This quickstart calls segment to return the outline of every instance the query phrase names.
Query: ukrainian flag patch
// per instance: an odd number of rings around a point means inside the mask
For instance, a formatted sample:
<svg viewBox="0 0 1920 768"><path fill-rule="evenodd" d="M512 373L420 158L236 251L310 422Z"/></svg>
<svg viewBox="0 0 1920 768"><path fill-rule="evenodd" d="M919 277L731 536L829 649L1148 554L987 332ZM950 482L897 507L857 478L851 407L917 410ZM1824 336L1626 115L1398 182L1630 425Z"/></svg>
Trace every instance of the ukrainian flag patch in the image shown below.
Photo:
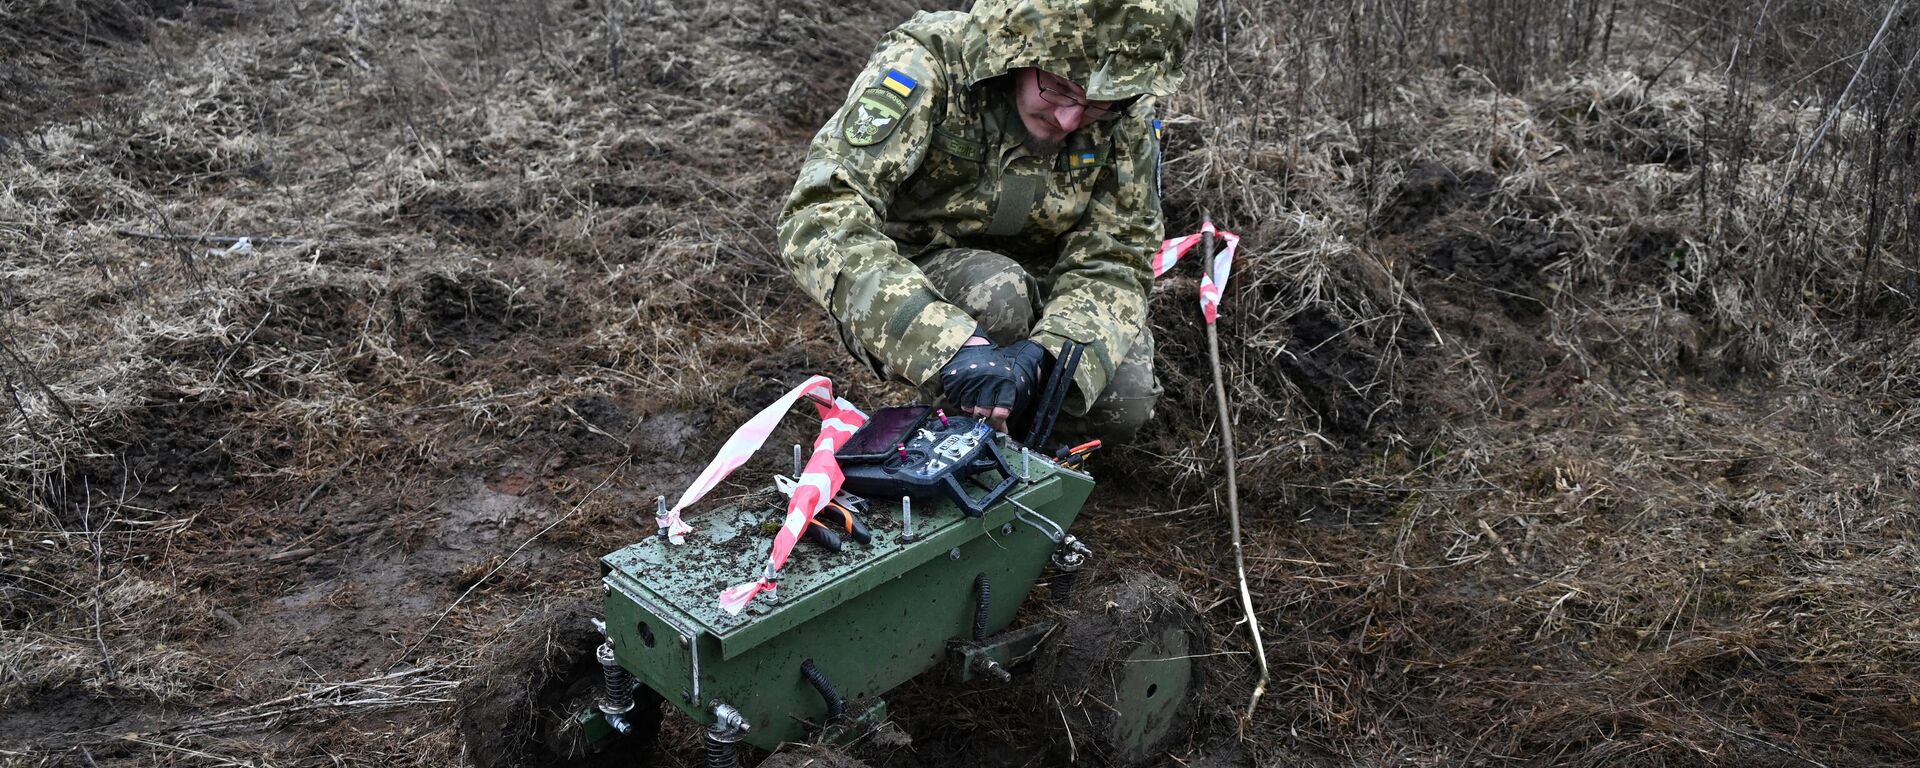
<svg viewBox="0 0 1920 768"><path fill-rule="evenodd" d="M1095 152L1070 153L1067 157L1067 164L1070 169L1081 169L1095 166L1100 164L1100 155Z"/></svg>
<svg viewBox="0 0 1920 768"><path fill-rule="evenodd" d="M1152 120L1152 127L1155 140L1160 140L1162 137L1162 122L1158 119Z"/></svg>
<svg viewBox="0 0 1920 768"><path fill-rule="evenodd" d="M917 87L917 81L898 70L889 70L880 82L881 86L904 98L910 96Z"/></svg>

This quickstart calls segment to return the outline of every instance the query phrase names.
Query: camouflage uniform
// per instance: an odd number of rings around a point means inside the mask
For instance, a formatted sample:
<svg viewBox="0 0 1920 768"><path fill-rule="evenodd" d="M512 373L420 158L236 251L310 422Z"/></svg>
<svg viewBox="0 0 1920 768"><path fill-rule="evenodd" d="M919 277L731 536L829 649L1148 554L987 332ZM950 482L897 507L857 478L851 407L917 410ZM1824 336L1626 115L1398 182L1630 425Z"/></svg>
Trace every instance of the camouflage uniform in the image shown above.
<svg viewBox="0 0 1920 768"><path fill-rule="evenodd" d="M1154 100L1176 87L1195 13L1194 0L980 0L972 12L922 13L884 37L837 113L817 134L780 220L782 256L804 290L829 311L850 351L882 375L936 390L935 374L982 322L999 344L1030 337L1056 356L1067 339L1088 346L1062 419L1063 433L1075 421L1109 437L1128 437L1148 416L1159 389L1151 373L1151 336L1145 331L1150 256L1163 237L1158 185L1159 152ZM1035 66L1083 85L1090 101L1132 100L1119 120L1088 123L1071 134L1058 154L1030 152L1007 72Z"/></svg>

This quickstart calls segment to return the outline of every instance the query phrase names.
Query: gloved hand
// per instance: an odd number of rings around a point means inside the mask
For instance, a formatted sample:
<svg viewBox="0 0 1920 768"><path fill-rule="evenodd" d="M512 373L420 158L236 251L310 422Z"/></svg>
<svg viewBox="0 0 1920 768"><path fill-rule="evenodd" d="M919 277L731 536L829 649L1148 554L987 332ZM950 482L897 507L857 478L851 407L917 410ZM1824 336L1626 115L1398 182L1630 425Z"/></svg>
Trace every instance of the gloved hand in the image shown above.
<svg viewBox="0 0 1920 768"><path fill-rule="evenodd" d="M1030 340L1003 347L982 344L963 346L941 371L940 378L946 399L963 413L986 419L996 430L1005 431L1008 418L1026 407L1039 387L1041 370L1047 356L1044 349Z"/></svg>
<svg viewBox="0 0 1920 768"><path fill-rule="evenodd" d="M962 413L992 420L996 418L1004 421L1014 405L1015 372L1001 349L989 343L963 346L942 369L939 375L945 399Z"/></svg>
<svg viewBox="0 0 1920 768"><path fill-rule="evenodd" d="M1040 390L1049 355L1045 348L1031 340L1023 340L1002 348L1009 366L1013 367L1015 379L1015 402L1013 409L1015 414L1024 412Z"/></svg>

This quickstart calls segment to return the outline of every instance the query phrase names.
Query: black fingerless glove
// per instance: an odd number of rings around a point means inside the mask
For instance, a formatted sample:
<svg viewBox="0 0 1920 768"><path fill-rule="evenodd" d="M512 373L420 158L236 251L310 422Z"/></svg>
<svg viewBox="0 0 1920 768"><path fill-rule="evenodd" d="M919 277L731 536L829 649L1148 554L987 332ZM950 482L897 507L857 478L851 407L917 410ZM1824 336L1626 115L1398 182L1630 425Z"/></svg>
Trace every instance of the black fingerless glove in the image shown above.
<svg viewBox="0 0 1920 768"><path fill-rule="evenodd" d="M974 407L1014 407L1017 376L1003 349L989 344L962 347L940 372L941 386L947 400L956 407L963 409Z"/></svg>
<svg viewBox="0 0 1920 768"><path fill-rule="evenodd" d="M1016 419L1029 407L1040 390L1049 355L1045 348L1031 340L1023 340L1002 348L1006 365L1011 369L1014 388L1012 410Z"/></svg>

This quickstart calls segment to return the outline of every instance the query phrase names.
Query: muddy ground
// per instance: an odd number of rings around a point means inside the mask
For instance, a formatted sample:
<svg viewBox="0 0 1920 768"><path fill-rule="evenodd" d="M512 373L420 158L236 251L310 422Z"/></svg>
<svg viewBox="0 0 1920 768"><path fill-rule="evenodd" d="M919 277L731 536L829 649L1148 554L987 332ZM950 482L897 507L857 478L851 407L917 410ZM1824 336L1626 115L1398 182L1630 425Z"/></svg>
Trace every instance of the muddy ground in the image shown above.
<svg viewBox="0 0 1920 768"><path fill-rule="evenodd" d="M1205 8L1188 90L1165 107L1169 235L1196 229L1203 209L1247 240L1220 329L1234 401L1252 580L1274 681L1254 720L1235 727L1251 664L1234 604L1205 343L1188 270L1162 282L1153 302L1165 399L1142 442L1096 459L1101 485L1080 528L1100 553L1094 579L1143 571L1176 580L1199 601L1217 637L1206 715L1169 765L1911 765L1920 762L1920 541L1915 541L1916 431L1914 96L1897 75L1915 53L1914 13L1839 13L1578 2L1549 19L1516 5L1255 3ZM857 369L778 265L771 221L811 138L880 33L912 12L900 2L219 2L31 0L0 9L0 398L6 417L0 483L0 765L462 766L458 692L497 647L594 592L595 558L651 531L652 497L679 492L732 426L809 374L830 374L853 402L877 407L909 396ZM919 681L889 698L916 746L879 754L888 765L1059 764L1058 736L993 689ZM694 763L697 733L670 721L659 761ZM1865 64L1821 67L1877 41Z"/></svg>

